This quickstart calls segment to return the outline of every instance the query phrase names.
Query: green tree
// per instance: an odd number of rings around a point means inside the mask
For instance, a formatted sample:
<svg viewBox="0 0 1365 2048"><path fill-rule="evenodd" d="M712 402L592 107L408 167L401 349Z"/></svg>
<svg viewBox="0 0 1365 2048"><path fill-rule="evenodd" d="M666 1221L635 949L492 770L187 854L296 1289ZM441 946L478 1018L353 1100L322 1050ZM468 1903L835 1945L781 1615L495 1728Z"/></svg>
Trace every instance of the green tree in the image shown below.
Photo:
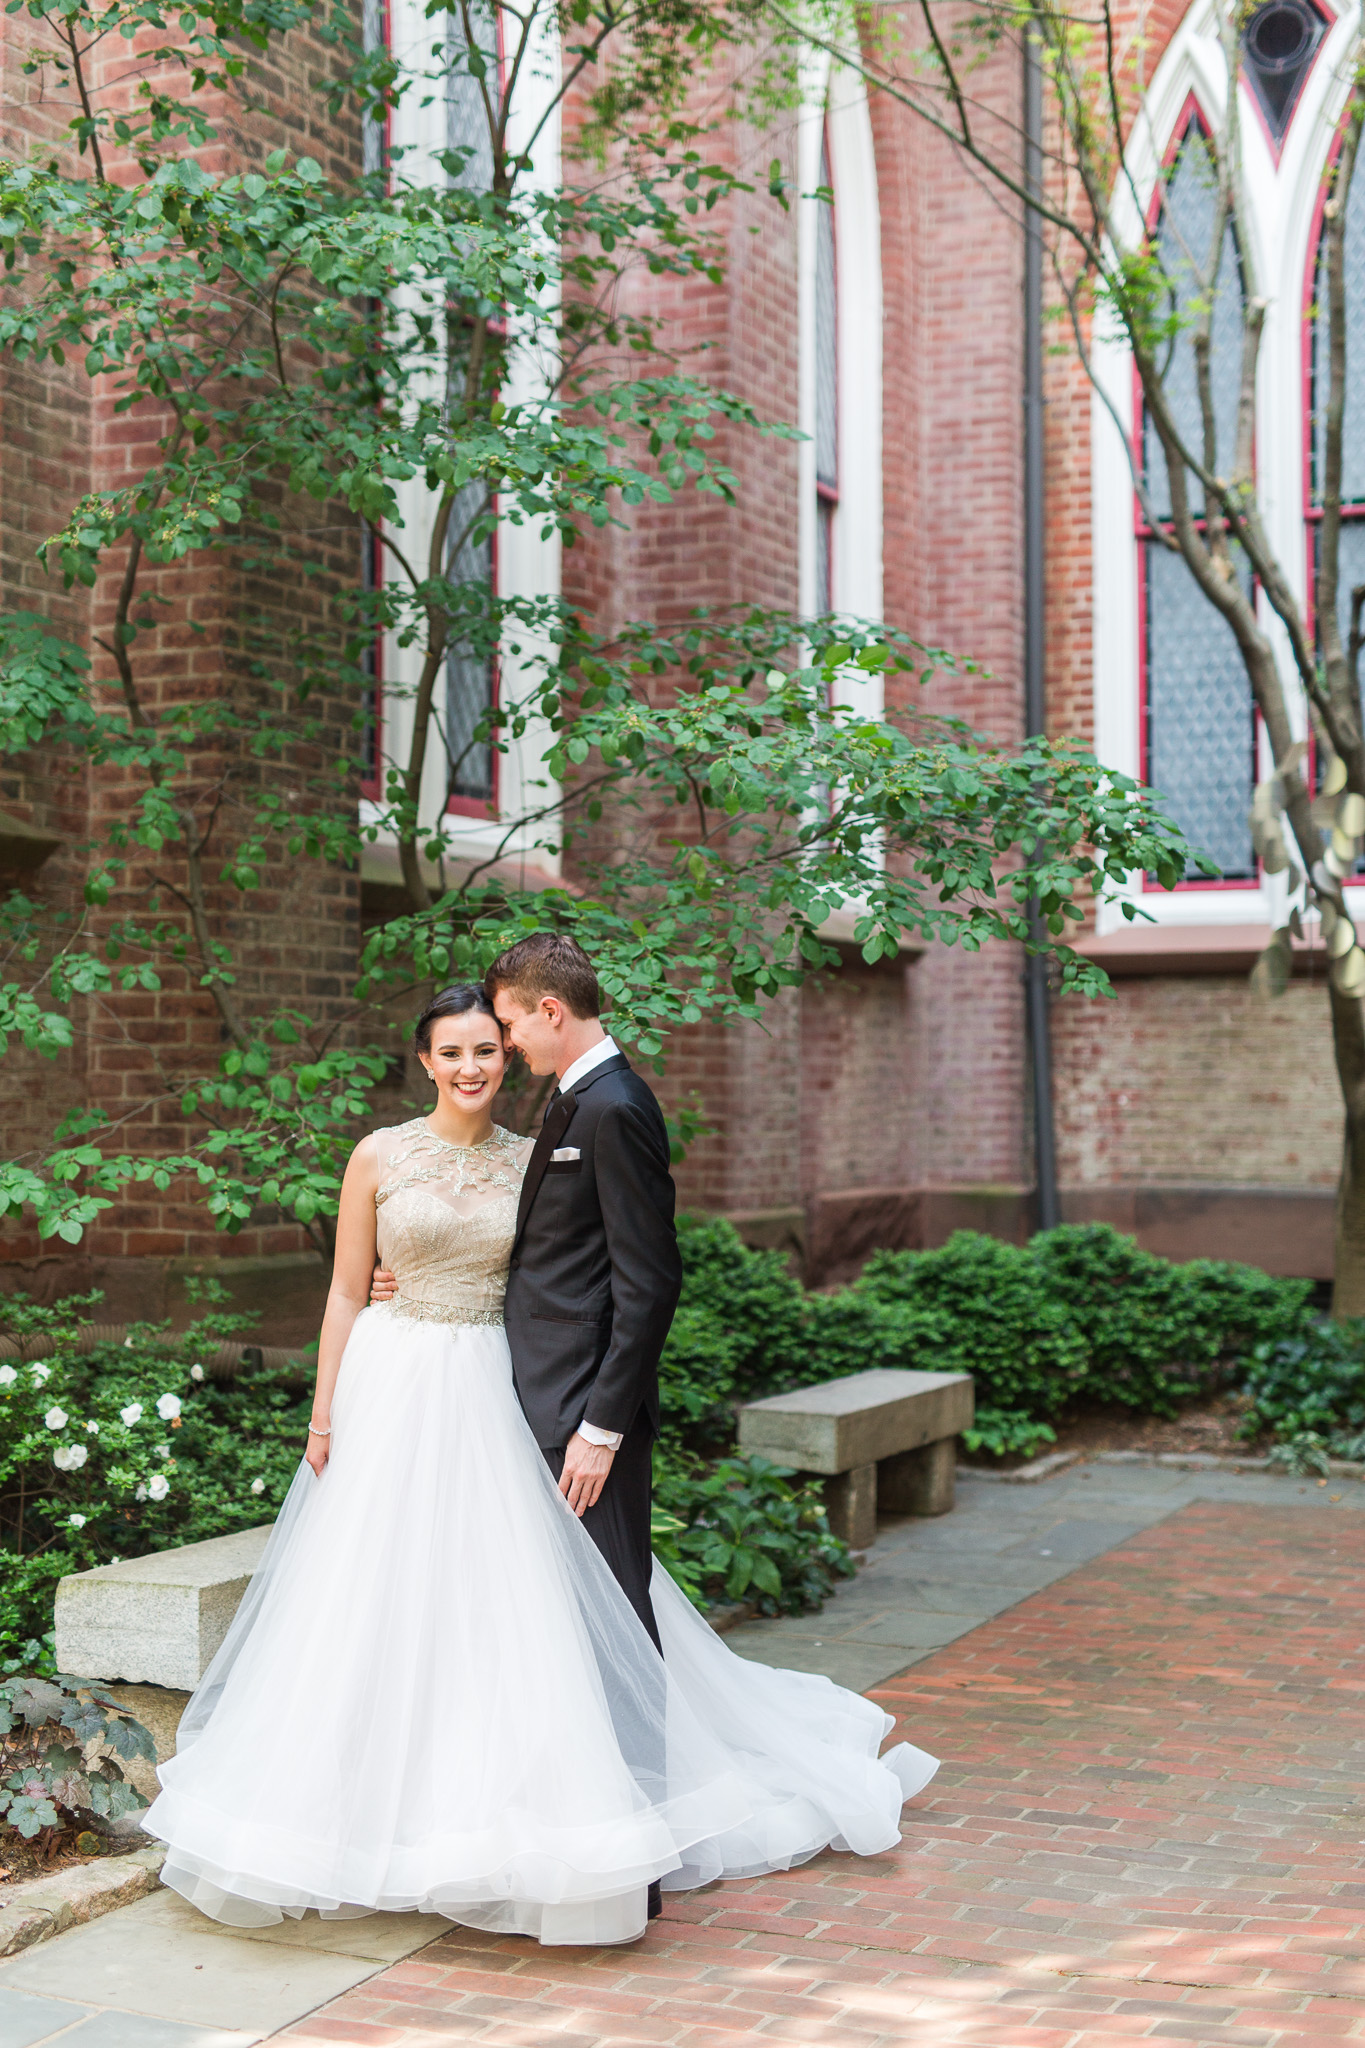
<svg viewBox="0 0 1365 2048"><path fill-rule="evenodd" d="M838 958L819 932L830 911L853 904L865 957L891 953L905 930L968 947L1029 936L1028 902L1039 902L1066 987L1095 994L1104 977L1063 945L1077 892L1138 866L1175 881L1189 851L1143 792L1067 743L1002 751L950 718L871 716L858 701L869 674L925 675L950 659L856 621L702 615L670 634L645 621L605 639L556 600L498 596L479 556L496 519L572 538L684 489L731 498L736 482L712 447L719 426L789 434L667 358L658 326L616 310L623 269L719 277L714 218L734 186L683 116L696 64L753 24L741 7L435 3L431 53L402 69L304 0L230 0L171 13L153 0L27 0L36 69L71 105L68 149L0 164L0 239L9 273L0 345L17 359L73 365L156 435L155 452L131 482L82 497L44 554L76 586L121 573L99 667L30 613L0 619L0 730L6 750L117 777L127 799L87 848L83 910L15 891L3 908L0 1036L55 1056L121 991L179 983L216 1004L225 1044L216 1068L157 1054L156 1084L116 1130L95 1104L68 1113L38 1153L0 1168L0 1213L32 1211L42 1234L72 1240L132 1182L190 1183L229 1232L264 1208L298 1220L325 1244L343 1157L386 1063L388 1009L432 978L474 974L512 937L551 920L573 930L598 960L618 1036L656 1060L679 1024L760 1017L766 999ZM354 862L366 833L397 841L408 907L370 935L345 1015L315 1016L246 995L232 911L279 861ZM448 824L422 807L427 750L441 740L440 678L452 651L507 660L517 687L483 716L470 744L540 749L539 781L505 839L572 854L574 891L515 891L484 866L456 865ZM281 148L245 170L216 147L246 105L250 56L273 42L332 51L322 88L377 132L384 111L458 88L478 118L471 139L343 175ZM212 698L167 680L159 630L167 565L204 573L229 561L260 588L318 574L299 521L312 505L378 534L387 570L377 589L342 580L315 619L290 627L276 606L243 623L247 655ZM357 824L354 763L376 633L413 650L408 751L386 765L378 813ZM569 93L585 95L596 160L577 184L536 177L539 141ZM145 1121L170 1108L182 1141L154 1144ZM562 37L563 72L547 87L536 54ZM131 73L96 58L122 38Z"/></svg>

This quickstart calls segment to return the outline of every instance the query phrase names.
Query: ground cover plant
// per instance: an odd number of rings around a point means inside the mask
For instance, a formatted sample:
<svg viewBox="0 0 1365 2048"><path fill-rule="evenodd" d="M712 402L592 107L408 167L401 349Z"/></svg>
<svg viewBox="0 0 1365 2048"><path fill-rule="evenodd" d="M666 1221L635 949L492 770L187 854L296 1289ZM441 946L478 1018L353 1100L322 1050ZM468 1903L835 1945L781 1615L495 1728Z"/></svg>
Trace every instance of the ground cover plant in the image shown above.
<svg viewBox="0 0 1365 2048"><path fill-rule="evenodd" d="M71 1824L111 1822L144 1809L148 1803L127 1778L124 1766L137 1758L155 1764L155 1748L149 1733L101 1687L83 1680L12 1677L0 1684L0 1820L26 1842L34 1842L48 1859ZM83 1830L77 1837L77 1846L97 1850L105 1846L98 1836Z"/></svg>

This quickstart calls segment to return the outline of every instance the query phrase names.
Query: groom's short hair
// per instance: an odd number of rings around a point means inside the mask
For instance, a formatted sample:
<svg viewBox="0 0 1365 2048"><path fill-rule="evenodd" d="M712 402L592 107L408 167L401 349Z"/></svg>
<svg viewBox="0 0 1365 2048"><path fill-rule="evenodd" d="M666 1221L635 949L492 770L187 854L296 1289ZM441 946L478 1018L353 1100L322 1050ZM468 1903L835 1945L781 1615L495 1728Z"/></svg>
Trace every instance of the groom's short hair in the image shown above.
<svg viewBox="0 0 1365 2048"><path fill-rule="evenodd" d="M592 1019L600 1015L600 993L596 974L588 955L572 937L552 932L538 932L518 942L499 955L485 974L485 987L491 999L506 990L524 1010L534 1010L545 995L557 998L578 1019Z"/></svg>

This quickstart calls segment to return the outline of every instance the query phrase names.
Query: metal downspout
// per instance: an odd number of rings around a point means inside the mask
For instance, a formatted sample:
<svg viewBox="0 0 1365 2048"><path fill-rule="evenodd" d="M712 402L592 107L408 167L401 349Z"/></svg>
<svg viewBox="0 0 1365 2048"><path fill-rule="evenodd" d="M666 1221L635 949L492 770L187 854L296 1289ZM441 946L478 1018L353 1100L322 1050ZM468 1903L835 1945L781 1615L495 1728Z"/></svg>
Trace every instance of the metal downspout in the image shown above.
<svg viewBox="0 0 1365 2048"><path fill-rule="evenodd" d="M1030 207L1024 209L1024 550L1025 604L1024 690L1026 738L1045 733L1044 558L1043 249L1041 216ZM1051 1229L1060 1222L1056 1159L1049 991L1046 956L1029 954L1026 969L1026 1009L1032 1069L1038 1228ZM1042 192L1043 78L1035 41L1026 26L1023 40L1024 80L1025 187L1030 193ZM1041 936L1041 921L1036 902L1029 913L1035 934Z"/></svg>

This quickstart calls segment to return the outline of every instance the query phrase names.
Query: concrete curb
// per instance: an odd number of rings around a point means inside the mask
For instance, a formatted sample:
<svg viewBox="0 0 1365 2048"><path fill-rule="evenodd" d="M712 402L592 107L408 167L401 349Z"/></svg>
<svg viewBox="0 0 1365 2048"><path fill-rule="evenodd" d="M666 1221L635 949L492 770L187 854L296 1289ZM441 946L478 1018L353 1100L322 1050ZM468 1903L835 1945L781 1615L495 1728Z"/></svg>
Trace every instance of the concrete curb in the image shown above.
<svg viewBox="0 0 1365 2048"><path fill-rule="evenodd" d="M159 1874L166 1852L160 1845L61 1871L48 1878L31 1879L3 1896L4 1904L0 1908L0 1956L8 1956L140 1898L159 1887Z"/></svg>
<svg viewBox="0 0 1365 2048"><path fill-rule="evenodd" d="M1002 1472L980 1467L957 1465L956 1472L958 1478L979 1479L994 1483L1031 1484L1044 1480L1079 1461L1081 1453L1075 1450L1054 1452L1010 1471Z"/></svg>
<svg viewBox="0 0 1365 2048"><path fill-rule="evenodd" d="M1135 1451L1098 1452L1094 1462L1109 1464L1142 1464L1201 1471L1266 1472L1291 1478L1302 1478L1315 1475L1296 1474L1267 1457L1190 1452L1186 1453L1155 1453ZM1365 1478L1365 1463L1328 1458L1328 1476L1335 1478Z"/></svg>
<svg viewBox="0 0 1365 2048"><path fill-rule="evenodd" d="M1154 1466L1197 1471L1219 1471L1233 1473L1265 1473L1302 1478L1264 1456L1244 1456L1194 1452L1158 1453L1135 1450L1096 1452L1091 1461L1098 1464ZM1082 1460L1083 1454L1075 1450L1053 1453L1008 1472L958 1464L956 1477L995 1483L1032 1484L1046 1479ZM1331 1478L1365 1479L1365 1462L1328 1459L1328 1473Z"/></svg>

